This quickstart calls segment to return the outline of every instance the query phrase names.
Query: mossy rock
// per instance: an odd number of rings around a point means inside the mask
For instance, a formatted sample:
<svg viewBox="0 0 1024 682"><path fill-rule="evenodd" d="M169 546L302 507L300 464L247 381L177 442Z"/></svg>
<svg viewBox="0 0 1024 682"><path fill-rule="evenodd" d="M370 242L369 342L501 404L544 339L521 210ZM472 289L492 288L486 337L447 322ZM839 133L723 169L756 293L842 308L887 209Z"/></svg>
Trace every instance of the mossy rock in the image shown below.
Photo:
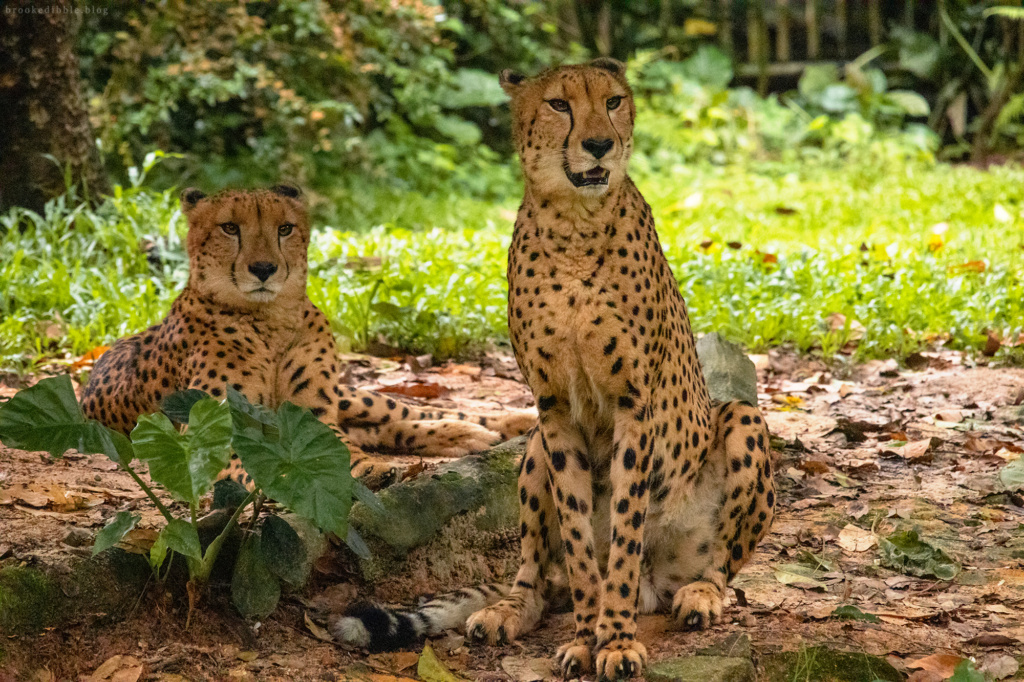
<svg viewBox="0 0 1024 682"><path fill-rule="evenodd" d="M92 559L79 561L70 567L46 568L11 566L0 569L0 635L20 635L37 633L48 627L54 627L74 620L84 614L102 613L115 618L134 604L151 574L147 561L143 557L112 549Z"/></svg>
<svg viewBox="0 0 1024 682"><path fill-rule="evenodd" d="M516 498L517 460L525 450L525 438L516 438L479 455L468 456L440 466L435 472L389 487L378 494L384 509L379 513L361 504L355 504L350 515L350 521L375 552L383 551L394 557L404 556L412 549L429 543L455 516L467 512L482 510L475 524L483 531L492 531L516 525L518 518L518 503Z"/></svg>
<svg viewBox="0 0 1024 682"><path fill-rule="evenodd" d="M759 662L763 673L759 679L763 682L792 682L796 681L833 682L873 682L878 679L888 682L900 682L904 678L895 668L882 658L864 653L834 651L824 647L812 647L793 652L784 652L762 656Z"/></svg>
<svg viewBox="0 0 1024 682"><path fill-rule="evenodd" d="M646 674L646 678L651 682L756 682L755 670L750 660L739 657L711 656L688 656L661 661L651 665Z"/></svg>
<svg viewBox="0 0 1024 682"><path fill-rule="evenodd" d="M19 635L36 633L60 621L61 601L66 601L56 581L37 569L16 566L0 569L0 635Z"/></svg>

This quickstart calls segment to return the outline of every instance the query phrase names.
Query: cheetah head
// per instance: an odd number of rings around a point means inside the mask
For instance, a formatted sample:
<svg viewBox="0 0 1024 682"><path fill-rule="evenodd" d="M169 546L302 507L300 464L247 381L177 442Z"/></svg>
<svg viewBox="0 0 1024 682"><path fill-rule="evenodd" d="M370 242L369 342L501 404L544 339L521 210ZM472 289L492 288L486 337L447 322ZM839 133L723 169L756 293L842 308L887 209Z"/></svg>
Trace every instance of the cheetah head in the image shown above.
<svg viewBox="0 0 1024 682"><path fill-rule="evenodd" d="M616 60L603 58L580 65L565 66L551 69L531 78L506 70L500 76L501 86L510 97L515 139L526 179L533 190L543 195L600 196L619 185L625 177L631 152L635 107L631 90L625 76L625 66Z"/></svg>
<svg viewBox="0 0 1024 682"><path fill-rule="evenodd" d="M181 192L181 204L189 225L187 242L190 264L189 287L225 306L240 309L259 309L274 301L302 299L306 292L307 255L310 233L308 214L297 188L287 185L278 185L268 190L228 191L209 197L192 187Z"/></svg>

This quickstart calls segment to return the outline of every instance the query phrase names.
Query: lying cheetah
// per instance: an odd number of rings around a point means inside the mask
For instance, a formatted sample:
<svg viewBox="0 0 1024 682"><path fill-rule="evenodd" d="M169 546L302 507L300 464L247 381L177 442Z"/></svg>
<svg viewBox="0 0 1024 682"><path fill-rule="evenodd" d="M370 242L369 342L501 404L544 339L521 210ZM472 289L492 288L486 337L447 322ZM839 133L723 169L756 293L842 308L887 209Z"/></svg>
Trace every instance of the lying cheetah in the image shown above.
<svg viewBox="0 0 1024 682"><path fill-rule="evenodd" d="M516 358L540 408L539 427L531 435L520 471L521 564L511 589L487 586L449 595L408 614L360 608L336 623L333 630L343 638L372 647L391 646L412 635L432 634L470 613L466 627L469 637L493 644L513 640L536 626L554 592L569 592L575 615L575 638L558 650L556 662L567 679L595 669L600 678L614 679L639 675L647 661L646 648L635 638L637 614L670 610L679 625L690 630L705 627L721 614L725 589L771 526L775 500L766 426L758 409L742 402L712 406L700 368L684 302L658 241L649 207L627 174L635 110L623 64L602 58L589 64L556 68L531 78L504 71L500 84L510 96L516 142L527 186L509 253L509 327Z"/></svg>
<svg viewBox="0 0 1024 682"><path fill-rule="evenodd" d="M328 321L307 297L307 253L310 235L309 217L297 188L280 184L270 190L230 191L209 197L194 188L183 191L181 203L189 224L187 243L191 272L185 289L174 302L165 320L140 334L120 340L97 361L82 398L85 415L127 433L133 428L139 415L159 411L160 402L167 394L193 387L221 398L229 385L240 391L251 401L275 408L285 400L312 410L320 420L341 430L352 452L353 473L377 488L395 478L398 470L366 456L366 450L457 456L484 449L501 440L524 432L536 422L531 414L511 412L495 418L440 410L424 410L366 390L339 385L336 348ZM224 474L250 484L236 459Z"/></svg>

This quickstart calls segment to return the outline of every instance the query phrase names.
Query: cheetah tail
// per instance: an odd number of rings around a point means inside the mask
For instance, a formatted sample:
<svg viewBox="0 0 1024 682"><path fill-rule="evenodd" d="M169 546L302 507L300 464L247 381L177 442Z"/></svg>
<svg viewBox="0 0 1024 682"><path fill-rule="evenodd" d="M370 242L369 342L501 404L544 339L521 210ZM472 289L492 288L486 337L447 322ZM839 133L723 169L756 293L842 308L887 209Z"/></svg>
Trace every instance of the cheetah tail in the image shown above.
<svg viewBox="0 0 1024 682"><path fill-rule="evenodd" d="M410 647L425 637L439 634L449 629L462 629L471 614L496 602L508 593L509 586L497 584L485 584L470 588L465 588L435 598L413 609L405 610L395 609L364 603L353 604L332 626L330 631L338 641L365 648L373 652L388 651Z"/></svg>

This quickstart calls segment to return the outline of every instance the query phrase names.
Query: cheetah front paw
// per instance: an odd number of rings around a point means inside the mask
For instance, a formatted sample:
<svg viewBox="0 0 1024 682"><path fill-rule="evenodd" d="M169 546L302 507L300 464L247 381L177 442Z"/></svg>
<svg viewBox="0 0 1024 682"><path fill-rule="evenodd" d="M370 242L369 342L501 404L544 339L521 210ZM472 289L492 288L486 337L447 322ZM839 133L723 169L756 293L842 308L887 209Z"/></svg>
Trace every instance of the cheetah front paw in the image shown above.
<svg viewBox="0 0 1024 682"><path fill-rule="evenodd" d="M700 630L708 627L722 615L723 602L722 595L718 587L707 581L697 581L684 586L677 591L674 598L672 614L675 621L685 630Z"/></svg>
<svg viewBox="0 0 1024 682"><path fill-rule="evenodd" d="M575 679L592 670L592 645L588 643L582 643L579 639L560 646L555 657L555 662L561 674L564 679Z"/></svg>
<svg viewBox="0 0 1024 682"><path fill-rule="evenodd" d="M518 636L532 629L539 619L543 606L538 597L534 599L507 598L474 613L467 619L466 632L470 640L485 642L490 645L504 645L516 640Z"/></svg>
<svg viewBox="0 0 1024 682"><path fill-rule="evenodd" d="M640 642L633 640L616 640L606 644L597 652L596 663L596 672L600 680L620 680L640 676L647 664L647 654L646 647Z"/></svg>

